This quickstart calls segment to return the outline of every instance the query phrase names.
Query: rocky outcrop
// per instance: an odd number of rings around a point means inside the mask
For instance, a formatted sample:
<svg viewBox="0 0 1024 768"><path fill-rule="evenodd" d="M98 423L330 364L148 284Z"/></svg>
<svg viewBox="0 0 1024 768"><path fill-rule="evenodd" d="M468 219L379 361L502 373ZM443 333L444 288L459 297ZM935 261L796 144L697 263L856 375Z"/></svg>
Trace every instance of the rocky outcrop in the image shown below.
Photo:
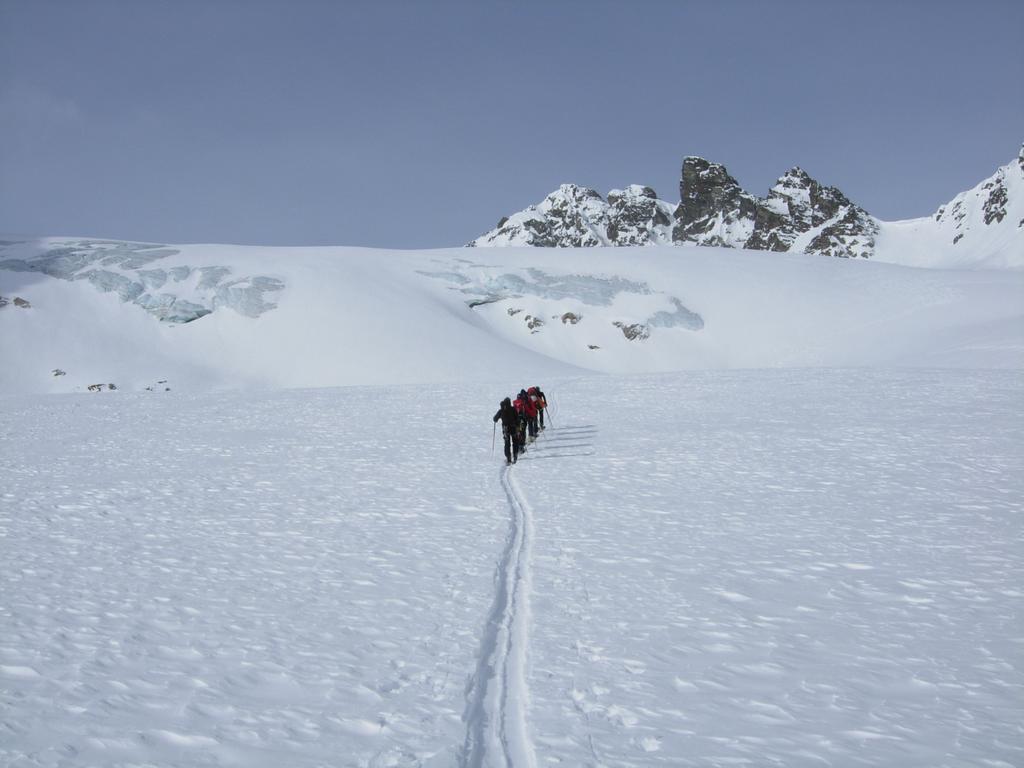
<svg viewBox="0 0 1024 768"><path fill-rule="evenodd" d="M671 206L658 199L655 191L649 187L637 185L631 185L624 190L613 190L608 193L608 221L606 232L608 244L622 246L635 246L666 242L673 223Z"/></svg>
<svg viewBox="0 0 1024 768"><path fill-rule="evenodd" d="M630 341L642 341L650 338L650 331L647 325L640 323L636 323L628 324L621 321L616 321L612 324L621 330L625 338Z"/></svg>
<svg viewBox="0 0 1024 768"><path fill-rule="evenodd" d="M751 222L757 213L757 200L746 193L722 165L696 157L686 157L683 163L680 187L680 202L674 212L673 242L732 247L741 246L749 239L753 231Z"/></svg>
<svg viewBox="0 0 1024 768"><path fill-rule="evenodd" d="M11 304L18 308L24 309L28 309L32 306L29 301L17 296L9 299L0 295L0 309L1 309Z"/></svg>
<svg viewBox="0 0 1024 768"><path fill-rule="evenodd" d="M792 250L846 258L871 257L879 225L866 211L853 203L837 188L822 185L799 167L795 167L779 178L766 198L759 198L743 190L724 166L696 157L684 158L680 191L681 201L675 211L674 242L783 252Z"/></svg>
<svg viewBox="0 0 1024 768"><path fill-rule="evenodd" d="M611 190L606 200L595 190L568 183L546 197L542 202L514 215L503 218L495 229L471 242L469 246L521 245L543 247L581 247L619 245L641 245L670 242L672 206L658 199L653 189L633 184L623 190Z"/></svg>
<svg viewBox="0 0 1024 768"><path fill-rule="evenodd" d="M672 243L782 251L797 250L839 257L870 257L878 229L875 219L835 188L822 185L798 167L780 177L764 199L744 191L724 166L698 157L688 157L683 160L680 187L680 202L675 206L659 199L652 188L636 185L609 192L606 200L593 190L565 184L539 204L501 220L497 228L471 242L471 246L531 245L544 247L633 246Z"/></svg>

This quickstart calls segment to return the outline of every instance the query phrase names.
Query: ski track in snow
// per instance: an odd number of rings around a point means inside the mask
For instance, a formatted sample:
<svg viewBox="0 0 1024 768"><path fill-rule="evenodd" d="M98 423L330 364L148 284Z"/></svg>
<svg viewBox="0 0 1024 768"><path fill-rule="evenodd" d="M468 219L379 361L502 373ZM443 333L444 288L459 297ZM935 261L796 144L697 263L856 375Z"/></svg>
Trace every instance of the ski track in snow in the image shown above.
<svg viewBox="0 0 1024 768"><path fill-rule="evenodd" d="M510 524L505 548L495 573L495 597L482 638L476 671L469 687L466 712L467 734L460 765L464 768L532 768L537 764L527 721L529 694L527 678L527 658L530 625L531 553L533 534L532 511L513 475L512 467L504 467L501 473L501 482L510 508Z"/></svg>
<svg viewBox="0 0 1024 768"><path fill-rule="evenodd" d="M998 768L1024 765L1024 589L1024 417L1020 371L808 370L710 372L543 381L546 391L565 406L509 474L498 470L490 418L506 384L458 384L443 390L452 407L440 414L436 388L380 388L155 396L123 394L4 399L0 437L0 765L20 768L108 766L294 768L463 768L711 766Z"/></svg>

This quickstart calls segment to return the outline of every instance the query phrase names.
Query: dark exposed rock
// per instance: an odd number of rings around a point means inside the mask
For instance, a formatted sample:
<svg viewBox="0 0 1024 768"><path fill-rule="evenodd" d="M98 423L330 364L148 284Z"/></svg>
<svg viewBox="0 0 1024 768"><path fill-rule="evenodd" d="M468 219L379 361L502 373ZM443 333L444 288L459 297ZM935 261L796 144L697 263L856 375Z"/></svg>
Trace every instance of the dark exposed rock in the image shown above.
<svg viewBox="0 0 1024 768"><path fill-rule="evenodd" d="M754 214L756 206L755 200L744 191L723 165L712 163L700 157L686 157L683 162L680 186L680 202L674 212L675 223L672 235L673 242L691 242L707 245L734 247L738 243L731 235L733 226Z"/></svg>
<svg viewBox="0 0 1024 768"><path fill-rule="evenodd" d="M877 225L858 208L850 205L837 220L825 227L821 231L810 243L806 250L812 253L845 258L868 258L874 250L875 241L874 236L878 231Z"/></svg>
<svg viewBox="0 0 1024 768"><path fill-rule="evenodd" d="M28 301L20 297L14 297L12 300L0 295L0 308L3 308L11 304L18 308L25 309L31 308L32 304Z"/></svg>
<svg viewBox="0 0 1024 768"><path fill-rule="evenodd" d="M616 321L612 324L621 330L626 339L631 341L636 340L642 341L649 338L650 334L649 328L643 323L626 324L621 321Z"/></svg>
<svg viewBox="0 0 1024 768"><path fill-rule="evenodd" d="M766 198L760 199L744 191L723 166L698 158L685 158L683 166L680 204L677 208L674 240L705 245L740 247L757 250L789 251L802 235L807 235L801 250L837 256L869 256L873 250L877 224L865 211L852 203L836 188L823 186L797 166L778 179Z"/></svg>
<svg viewBox="0 0 1024 768"><path fill-rule="evenodd" d="M990 190L988 196L983 204L984 217L983 219L986 225L990 225L994 222L1001 222L1006 215L1006 208L1008 200L1007 190L1001 178L997 180L989 183L983 189Z"/></svg>
<svg viewBox="0 0 1024 768"><path fill-rule="evenodd" d="M658 199L655 191L648 186L632 185L624 190L613 190L608 194L609 220L607 235L610 244L622 246L635 245L644 245L656 241L654 234L660 229L670 228L673 220L670 207Z"/></svg>
<svg viewBox="0 0 1024 768"><path fill-rule="evenodd" d="M472 309L481 306L498 302L502 300L502 296L489 296L481 299L472 299L467 302L468 307Z"/></svg>
<svg viewBox="0 0 1024 768"><path fill-rule="evenodd" d="M657 242L667 242L672 219L671 206L659 200L653 189L636 185L610 192L607 201L594 190L567 183L546 197L542 202L510 217L503 218L496 229L469 244L479 246L498 244L525 245L544 247L582 247L608 245L641 245Z"/></svg>

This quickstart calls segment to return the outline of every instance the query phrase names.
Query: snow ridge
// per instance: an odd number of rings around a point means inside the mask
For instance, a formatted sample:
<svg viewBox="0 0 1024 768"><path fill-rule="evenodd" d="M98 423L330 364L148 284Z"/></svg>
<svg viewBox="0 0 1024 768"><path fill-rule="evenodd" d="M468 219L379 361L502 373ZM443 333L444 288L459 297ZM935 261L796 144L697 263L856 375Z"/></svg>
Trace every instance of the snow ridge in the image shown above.
<svg viewBox="0 0 1024 768"><path fill-rule="evenodd" d="M532 511L508 466L502 471L501 481L510 507L510 527L505 549L495 572L496 593L481 641L477 668L467 688L467 705L464 716L467 727L466 737L460 761L461 768L483 768L487 766L503 766L507 768L535 768L536 760L527 722L529 691L526 674L530 616L529 598L532 586L531 559L533 532Z"/></svg>

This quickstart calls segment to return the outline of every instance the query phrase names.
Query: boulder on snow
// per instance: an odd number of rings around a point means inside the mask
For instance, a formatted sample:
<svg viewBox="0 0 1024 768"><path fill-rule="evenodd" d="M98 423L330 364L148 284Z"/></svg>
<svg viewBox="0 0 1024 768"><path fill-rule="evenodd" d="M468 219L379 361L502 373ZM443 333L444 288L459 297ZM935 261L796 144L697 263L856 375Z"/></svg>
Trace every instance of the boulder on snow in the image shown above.
<svg viewBox="0 0 1024 768"><path fill-rule="evenodd" d="M640 323L627 324L621 321L614 321L613 325L621 330L626 339L632 341L637 340L641 341L650 337L650 330L646 324Z"/></svg>
<svg viewBox="0 0 1024 768"><path fill-rule="evenodd" d="M524 320L528 328L530 329L531 333L537 333L541 327L545 325L544 321L541 318L530 315L525 315Z"/></svg>
<svg viewBox="0 0 1024 768"><path fill-rule="evenodd" d="M16 307L24 309L31 308L31 303L28 301L20 297L14 297L12 300L0 295L0 308L4 308L10 304L12 304Z"/></svg>

